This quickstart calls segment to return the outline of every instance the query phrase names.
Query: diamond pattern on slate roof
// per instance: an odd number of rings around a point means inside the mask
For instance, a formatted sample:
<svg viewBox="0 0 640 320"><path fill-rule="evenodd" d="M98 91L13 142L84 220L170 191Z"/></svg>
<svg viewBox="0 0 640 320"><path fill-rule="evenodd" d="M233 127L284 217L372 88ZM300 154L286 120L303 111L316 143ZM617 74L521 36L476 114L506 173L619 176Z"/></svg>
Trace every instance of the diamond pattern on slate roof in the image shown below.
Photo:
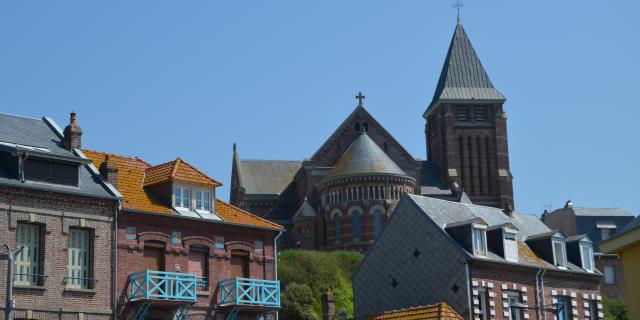
<svg viewBox="0 0 640 320"><path fill-rule="evenodd" d="M166 178L169 167L178 181L209 181L202 177L205 174L178 158L181 164L176 164L172 162L154 166L141 159L85 149L83 152L99 169L108 154L109 162L113 162L118 168L118 190L124 197L122 204L122 208L146 212L175 215L176 213L171 207L159 201L144 188L145 172L151 168L157 168L158 173L153 173ZM224 222L273 229L282 229L282 226L256 216L220 200L216 198L216 213ZM188 177L187 174L193 174L195 177ZM163 179L153 178L158 182Z"/></svg>
<svg viewBox="0 0 640 320"><path fill-rule="evenodd" d="M421 320L425 319L442 320L461 320L464 318L454 311L455 310L445 303L438 303L438 304L414 307L410 308L390 311L384 312L383 314L367 316L366 319L369 320L397 319L410 320Z"/></svg>
<svg viewBox="0 0 640 320"><path fill-rule="evenodd" d="M346 150L329 174L329 177L343 176L357 174L391 174L408 176L367 134L363 132Z"/></svg>
<svg viewBox="0 0 640 320"><path fill-rule="evenodd" d="M462 25L458 23L451 41L450 45L440 76L433 98L428 110L440 100L491 100L504 101L505 97L493 86L472 45Z"/></svg>
<svg viewBox="0 0 640 320"><path fill-rule="evenodd" d="M214 179L209 177L205 174L180 158L177 158L176 160L168 162L155 166L146 169L145 172L144 186L149 186L170 181L182 181L219 186L222 184Z"/></svg>

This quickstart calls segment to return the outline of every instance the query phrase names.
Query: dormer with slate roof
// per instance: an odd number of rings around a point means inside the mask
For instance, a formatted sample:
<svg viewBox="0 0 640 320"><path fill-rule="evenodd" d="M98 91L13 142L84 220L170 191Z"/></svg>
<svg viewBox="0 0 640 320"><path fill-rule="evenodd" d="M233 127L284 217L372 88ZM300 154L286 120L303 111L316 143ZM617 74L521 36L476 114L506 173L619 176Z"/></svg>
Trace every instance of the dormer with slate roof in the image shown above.
<svg viewBox="0 0 640 320"><path fill-rule="evenodd" d="M426 121L427 152L429 160L434 160L439 164L443 176L454 189L463 189L474 203L507 209L513 206L512 178L509 166L506 125L506 114L503 110L503 105L506 99L493 85L462 25L458 21L451 41L433 98L423 116Z"/></svg>

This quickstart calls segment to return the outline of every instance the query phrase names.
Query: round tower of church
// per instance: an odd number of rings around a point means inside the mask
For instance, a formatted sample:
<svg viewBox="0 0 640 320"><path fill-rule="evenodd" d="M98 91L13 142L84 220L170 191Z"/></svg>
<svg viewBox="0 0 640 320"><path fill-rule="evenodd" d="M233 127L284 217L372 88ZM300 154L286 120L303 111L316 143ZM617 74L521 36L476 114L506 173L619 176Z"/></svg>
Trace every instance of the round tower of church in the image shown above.
<svg viewBox="0 0 640 320"><path fill-rule="evenodd" d="M404 172L364 131L346 150L329 174L318 186L321 203L320 211L325 221L325 249L334 250L340 249L365 251L376 238L402 194L411 193L415 190L416 180Z"/></svg>

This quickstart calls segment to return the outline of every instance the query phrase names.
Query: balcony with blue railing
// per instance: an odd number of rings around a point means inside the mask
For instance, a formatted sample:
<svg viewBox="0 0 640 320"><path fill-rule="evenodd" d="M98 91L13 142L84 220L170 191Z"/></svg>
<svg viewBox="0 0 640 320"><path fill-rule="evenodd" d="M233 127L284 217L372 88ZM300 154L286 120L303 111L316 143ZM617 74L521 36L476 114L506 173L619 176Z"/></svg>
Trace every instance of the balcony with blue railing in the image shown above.
<svg viewBox="0 0 640 320"><path fill-rule="evenodd" d="M219 287L221 298L220 306L250 306L257 307L276 308L280 307L280 281L263 280L237 277L219 281Z"/></svg>
<svg viewBox="0 0 640 320"><path fill-rule="evenodd" d="M152 300L160 300L180 302L191 302L195 303L197 299L197 290L203 286L202 278L193 273L168 272L151 270L145 270L145 271L134 273L130 275L129 291L129 297L130 301Z"/></svg>

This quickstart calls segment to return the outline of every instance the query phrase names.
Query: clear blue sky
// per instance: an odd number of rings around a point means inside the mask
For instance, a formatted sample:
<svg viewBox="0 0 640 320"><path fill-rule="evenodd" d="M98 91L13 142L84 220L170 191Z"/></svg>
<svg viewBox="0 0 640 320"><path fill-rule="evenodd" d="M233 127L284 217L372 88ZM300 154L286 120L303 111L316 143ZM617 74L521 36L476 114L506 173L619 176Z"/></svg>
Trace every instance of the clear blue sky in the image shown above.
<svg viewBox="0 0 640 320"><path fill-rule="evenodd" d="M360 90L366 94L366 107L415 157L426 158L422 114L432 96L455 24L455 12L450 1L399 0L245 1L1 1L0 6L0 112L38 117L47 114L66 126L69 111L75 110L84 132L83 147L140 156L156 164L180 156L225 183L218 196L228 199L233 141L243 158L278 159L302 159L310 156L355 107L354 95ZM640 1L545 1L468 0L462 12L462 21L495 86L507 96L509 144L517 210L540 214L546 202L557 208L570 198L578 206L621 206L639 215L636 186L640 179L639 122L640 58Z"/></svg>

